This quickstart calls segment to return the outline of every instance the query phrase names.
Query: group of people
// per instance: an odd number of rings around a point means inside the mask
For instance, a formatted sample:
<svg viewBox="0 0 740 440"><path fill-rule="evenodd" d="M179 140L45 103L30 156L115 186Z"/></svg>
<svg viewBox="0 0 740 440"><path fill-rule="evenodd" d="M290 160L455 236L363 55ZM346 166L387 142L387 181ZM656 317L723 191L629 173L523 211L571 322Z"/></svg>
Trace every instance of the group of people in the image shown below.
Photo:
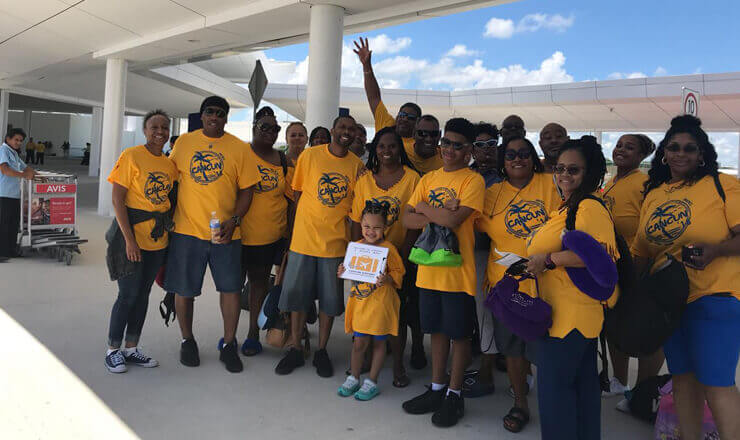
<svg viewBox="0 0 740 440"><path fill-rule="evenodd" d="M35 142L34 141L33 137L30 137L27 142L25 147L26 153L25 162L28 164L39 164L44 165L44 160L46 151L52 149L52 143L49 141L41 142L43 141Z"/></svg>
<svg viewBox="0 0 740 440"><path fill-rule="evenodd" d="M327 349L335 317L345 314L345 331L354 338L349 371L336 393L367 401L380 394L378 379L389 345L393 363L393 387L408 387L404 353L411 332L410 366L422 370L427 364L423 335L431 337L431 381L425 392L401 404L408 414L430 414L434 426L453 427L464 415L464 399L493 393L493 372L498 356L503 356L514 404L503 420L504 429L519 433L530 421L529 391L536 383L542 439L600 439L601 390L597 362L597 340L604 322L603 303L582 293L565 270L588 264L561 243L568 222L600 243L613 262L619 259L617 237L626 238L639 272L662 266L668 253L680 259L683 246L702 250L686 261L690 294L681 326L659 352L639 360L638 381L658 373L665 359L673 376L675 401L683 439L700 437L704 400L708 402L722 438L740 438L740 395L735 385L740 339L740 187L735 178L718 173L717 153L696 117L676 117L657 148L644 134L626 134L620 138L612 156L618 172L604 185L606 160L595 138L569 139L566 127L550 122L540 132L541 161L520 117L511 114L498 127L454 117L442 124L414 103L405 103L393 118L382 101L367 40L361 39L355 47L363 68L365 90L375 121L375 137L366 145L366 130L350 116L338 116L330 129L293 122L285 129L286 153L274 149L281 128L270 106L256 112L250 144L224 131L230 107L222 97L207 97L200 106L202 129L179 136L168 158L161 151L170 138L170 117L161 109L147 113L142 124L147 143L124 150L109 176L116 218L109 232L108 267L120 290L111 313L105 364L110 372L122 373L131 365L154 367L159 363L138 348L152 285L163 266L165 290L175 293L175 308L182 336L179 362L193 368L201 363L193 327L194 298L201 294L207 265L219 294L224 331L219 358L229 372L243 371L242 356L256 356L263 350L257 316L268 291L272 269L278 266L279 311L289 314L290 334L285 353L274 371L284 376L303 366L308 355L302 347L308 313L318 300L318 346L311 361L320 377L334 376L334 365ZM526 274L518 290L545 301L552 308L552 323L546 336L530 344L483 306L487 294L508 269L497 261L504 252L526 257ZM342 264L349 240L388 248L387 268L374 283L352 282L346 306ZM420 234L432 224L452 230L459 244L460 265L438 267L412 263L408 258ZM24 135L11 130L0 152L0 180L29 176L16 151ZM618 394L628 389L628 356L611 349L615 374L609 392ZM241 345L237 341L241 289L249 279L250 327ZM472 339L477 327L482 355L478 372L471 375ZM5 226L6 198L14 195L2 192L0 211ZM618 287L604 303L612 307L619 299ZM638 166L653 153L647 175Z"/></svg>

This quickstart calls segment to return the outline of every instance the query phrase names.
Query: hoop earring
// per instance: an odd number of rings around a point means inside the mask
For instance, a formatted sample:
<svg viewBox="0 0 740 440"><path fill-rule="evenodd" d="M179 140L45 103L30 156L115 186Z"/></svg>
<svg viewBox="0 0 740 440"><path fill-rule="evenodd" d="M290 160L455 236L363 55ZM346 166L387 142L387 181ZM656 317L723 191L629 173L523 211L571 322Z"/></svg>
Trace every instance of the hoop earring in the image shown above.
<svg viewBox="0 0 740 440"><path fill-rule="evenodd" d="M661 162L663 165L667 165L667 161L665 157L665 155L661 160Z"/></svg>
<svg viewBox="0 0 740 440"><path fill-rule="evenodd" d="M704 167L706 164L704 160L702 159L700 163L699 162L699 167Z"/></svg>

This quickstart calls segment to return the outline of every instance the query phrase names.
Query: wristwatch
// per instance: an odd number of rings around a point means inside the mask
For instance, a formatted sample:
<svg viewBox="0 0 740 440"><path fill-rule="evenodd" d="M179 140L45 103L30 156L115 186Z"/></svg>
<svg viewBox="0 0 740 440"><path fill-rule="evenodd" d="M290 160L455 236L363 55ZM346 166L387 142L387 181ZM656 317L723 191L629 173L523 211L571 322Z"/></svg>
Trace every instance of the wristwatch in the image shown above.
<svg viewBox="0 0 740 440"><path fill-rule="evenodd" d="M233 220L236 226L240 226L241 222L241 217L235 215L231 217L231 220Z"/></svg>
<svg viewBox="0 0 740 440"><path fill-rule="evenodd" d="M545 262L545 268L548 270L552 270L556 268L556 266L554 262L552 261L551 257L551 253L549 253L546 255Z"/></svg>

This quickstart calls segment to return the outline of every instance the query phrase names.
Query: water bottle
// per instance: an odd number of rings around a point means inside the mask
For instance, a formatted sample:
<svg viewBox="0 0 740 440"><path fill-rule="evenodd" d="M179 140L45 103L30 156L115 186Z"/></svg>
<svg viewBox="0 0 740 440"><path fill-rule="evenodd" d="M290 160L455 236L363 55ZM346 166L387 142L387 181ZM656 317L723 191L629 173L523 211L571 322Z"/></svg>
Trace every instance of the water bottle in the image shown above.
<svg viewBox="0 0 740 440"><path fill-rule="evenodd" d="M211 214L211 218L209 224L210 229L211 233L211 243L217 243L217 238L220 232L221 224L216 212L214 210Z"/></svg>

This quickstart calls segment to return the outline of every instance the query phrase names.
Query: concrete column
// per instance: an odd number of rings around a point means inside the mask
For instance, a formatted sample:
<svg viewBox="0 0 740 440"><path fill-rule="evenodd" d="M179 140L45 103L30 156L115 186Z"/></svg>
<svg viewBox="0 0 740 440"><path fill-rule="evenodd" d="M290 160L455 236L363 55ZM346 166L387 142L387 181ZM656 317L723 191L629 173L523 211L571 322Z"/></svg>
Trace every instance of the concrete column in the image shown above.
<svg viewBox="0 0 740 440"><path fill-rule="evenodd" d="M112 199L112 189L111 184L107 182L107 177L114 165L122 149L121 144L123 130L127 72L127 61L119 58L107 58L106 63L106 75L104 105L100 154L100 172L98 200L98 215L113 216Z"/></svg>
<svg viewBox="0 0 740 440"><path fill-rule="evenodd" d="M101 153L101 142L103 122L103 107L93 107L91 121L91 133L88 141L91 143L90 160L88 175L91 176L99 176Z"/></svg>
<svg viewBox="0 0 740 440"><path fill-rule="evenodd" d="M340 93L341 63L344 9L338 6L323 4L314 4L311 8L309 38L309 61L307 91L306 125L309 131L318 126L331 128L331 124L338 113Z"/></svg>
<svg viewBox="0 0 740 440"><path fill-rule="evenodd" d="M24 124L23 128L26 132L28 136L32 136L31 132L32 126L31 128L32 112L33 111L25 109L27 110L24 110Z"/></svg>
<svg viewBox="0 0 740 440"><path fill-rule="evenodd" d="M9 92L6 90L0 90L0 130L2 133L1 135L4 142L5 133L7 133L8 118L9 96Z"/></svg>
<svg viewBox="0 0 740 440"><path fill-rule="evenodd" d="M180 135L181 119L176 117L174 118L173 118L171 127L170 132L170 136L178 136Z"/></svg>

